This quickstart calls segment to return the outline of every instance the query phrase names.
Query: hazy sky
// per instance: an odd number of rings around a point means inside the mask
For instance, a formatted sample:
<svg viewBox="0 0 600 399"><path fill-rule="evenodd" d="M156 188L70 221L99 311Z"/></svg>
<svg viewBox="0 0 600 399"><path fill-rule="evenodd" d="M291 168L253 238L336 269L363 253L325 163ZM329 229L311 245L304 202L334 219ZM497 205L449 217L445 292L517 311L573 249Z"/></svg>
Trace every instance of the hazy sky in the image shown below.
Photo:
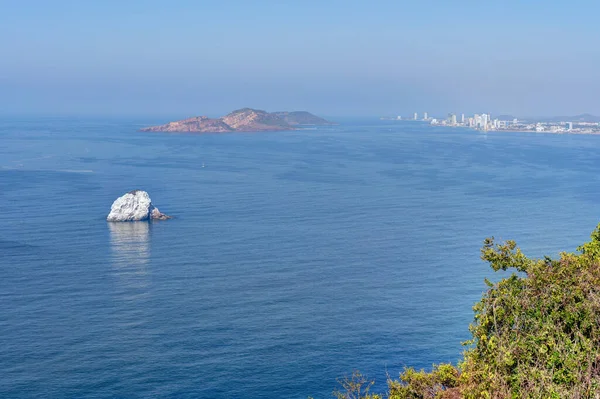
<svg viewBox="0 0 600 399"><path fill-rule="evenodd" d="M520 116L589 113L600 113L600 1L509 0L492 1L362 1L342 0L264 1L256 0L234 1L133 1L0 0L0 114L181 115L217 115L245 106L273 110L308 110L325 116L409 114L416 111L442 115L451 112L473 112L512 113Z"/></svg>

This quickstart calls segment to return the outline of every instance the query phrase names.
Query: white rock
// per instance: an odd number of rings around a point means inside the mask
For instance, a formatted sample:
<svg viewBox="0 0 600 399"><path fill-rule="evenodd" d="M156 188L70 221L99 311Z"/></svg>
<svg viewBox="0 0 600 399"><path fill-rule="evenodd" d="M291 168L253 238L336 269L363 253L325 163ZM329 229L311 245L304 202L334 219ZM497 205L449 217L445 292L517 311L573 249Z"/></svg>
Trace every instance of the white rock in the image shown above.
<svg viewBox="0 0 600 399"><path fill-rule="evenodd" d="M169 219L170 217L161 213L156 207L154 207L147 192L140 190L134 190L116 199L113 203L109 214L107 217L107 221L115 222L130 221L142 221L152 219L161 219L159 220Z"/></svg>

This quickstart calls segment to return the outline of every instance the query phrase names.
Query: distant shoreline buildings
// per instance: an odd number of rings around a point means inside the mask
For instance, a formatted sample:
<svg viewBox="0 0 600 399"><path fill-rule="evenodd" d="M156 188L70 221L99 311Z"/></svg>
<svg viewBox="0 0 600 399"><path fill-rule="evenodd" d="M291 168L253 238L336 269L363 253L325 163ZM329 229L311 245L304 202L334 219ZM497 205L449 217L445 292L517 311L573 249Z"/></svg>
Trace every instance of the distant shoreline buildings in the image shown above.
<svg viewBox="0 0 600 399"><path fill-rule="evenodd" d="M593 122L569 121L546 122L540 121L531 122L525 121L521 121L516 118L511 119L501 118L493 118L490 113L476 114L467 118L463 112L459 119L455 113L449 113L446 118L430 118L428 112L423 112L423 118L419 118L419 114L416 111L411 118L405 120L428 122L432 126L463 127L481 131L541 132L558 133L600 134L600 123ZM402 115L395 118L383 118L381 119L403 120Z"/></svg>

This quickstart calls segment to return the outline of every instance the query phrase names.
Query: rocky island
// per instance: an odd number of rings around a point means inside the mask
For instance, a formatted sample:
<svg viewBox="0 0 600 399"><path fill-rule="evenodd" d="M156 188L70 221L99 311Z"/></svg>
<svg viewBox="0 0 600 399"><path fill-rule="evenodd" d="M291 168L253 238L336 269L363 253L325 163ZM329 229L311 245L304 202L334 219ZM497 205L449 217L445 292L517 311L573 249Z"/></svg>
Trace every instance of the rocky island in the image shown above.
<svg viewBox="0 0 600 399"><path fill-rule="evenodd" d="M182 120L172 122L162 125L149 127L140 129L140 131L149 132L186 132L209 133L244 132L282 131L295 130L298 126L307 125L334 125L331 122L305 111L289 112L276 112L270 113L265 111L248 108L244 108L232 112L229 114L220 118L211 118L204 116L194 117Z"/></svg>
<svg viewBox="0 0 600 399"><path fill-rule="evenodd" d="M106 221L113 222L143 221L152 220L163 220L170 219L171 217L160 212L152 203L148 193L146 191L138 190L133 190L116 199L113 203L109 214Z"/></svg>

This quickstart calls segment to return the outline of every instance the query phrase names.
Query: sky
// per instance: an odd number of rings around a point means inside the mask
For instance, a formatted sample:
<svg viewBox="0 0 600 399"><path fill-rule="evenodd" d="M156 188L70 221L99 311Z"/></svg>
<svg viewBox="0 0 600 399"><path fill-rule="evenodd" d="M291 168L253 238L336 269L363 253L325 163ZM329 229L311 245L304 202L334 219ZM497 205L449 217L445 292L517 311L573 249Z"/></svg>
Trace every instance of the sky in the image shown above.
<svg viewBox="0 0 600 399"><path fill-rule="evenodd" d="M371 116L410 115L414 112L445 116L448 112L508 114L520 116L547 116L585 113L600 114L600 1L511 0L492 1L379 1L327 0L311 1L156 0L136 1L0 0L0 115L92 115L217 116L242 107L276 110L306 110L325 116Z"/></svg>

